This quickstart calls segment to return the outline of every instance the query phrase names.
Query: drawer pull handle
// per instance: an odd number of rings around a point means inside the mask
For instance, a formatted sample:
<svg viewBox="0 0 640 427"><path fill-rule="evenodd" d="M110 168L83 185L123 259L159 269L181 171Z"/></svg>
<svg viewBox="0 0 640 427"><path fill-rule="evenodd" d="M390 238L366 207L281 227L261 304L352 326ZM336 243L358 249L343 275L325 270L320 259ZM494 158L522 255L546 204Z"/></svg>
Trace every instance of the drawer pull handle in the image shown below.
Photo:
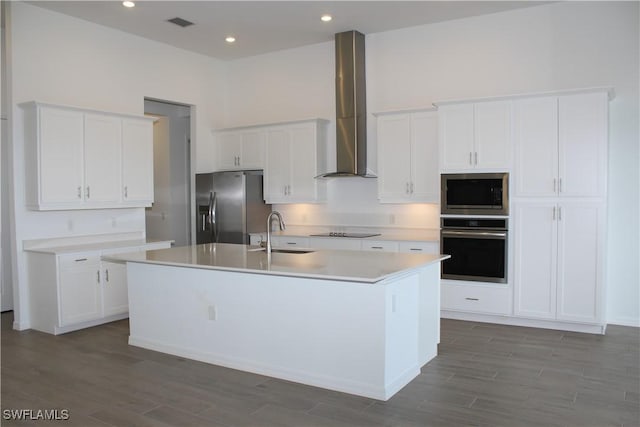
<svg viewBox="0 0 640 427"><path fill-rule="evenodd" d="M373 246L370 248L375 249L383 249L383 247L381 246Z"/></svg>
<svg viewBox="0 0 640 427"><path fill-rule="evenodd" d="M295 245L298 243L294 242L287 242L288 245Z"/></svg>
<svg viewBox="0 0 640 427"><path fill-rule="evenodd" d="M474 301L479 301L479 299L478 298L474 298L466 297L465 300Z"/></svg>
<svg viewBox="0 0 640 427"><path fill-rule="evenodd" d="M422 249L420 248L410 248L411 251L422 251Z"/></svg>
<svg viewBox="0 0 640 427"><path fill-rule="evenodd" d="M86 258L81 258L79 259L75 259L75 262L81 262L89 260Z"/></svg>

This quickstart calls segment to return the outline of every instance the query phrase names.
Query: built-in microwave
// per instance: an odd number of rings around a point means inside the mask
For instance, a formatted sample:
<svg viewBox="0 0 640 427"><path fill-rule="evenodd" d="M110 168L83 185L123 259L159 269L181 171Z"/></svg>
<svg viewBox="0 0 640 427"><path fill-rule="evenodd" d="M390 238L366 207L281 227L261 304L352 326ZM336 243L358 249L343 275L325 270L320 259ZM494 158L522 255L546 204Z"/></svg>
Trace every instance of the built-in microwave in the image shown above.
<svg viewBox="0 0 640 427"><path fill-rule="evenodd" d="M509 211L508 194L508 187L509 173L469 173L465 174L441 174L441 214L474 215L508 215Z"/></svg>

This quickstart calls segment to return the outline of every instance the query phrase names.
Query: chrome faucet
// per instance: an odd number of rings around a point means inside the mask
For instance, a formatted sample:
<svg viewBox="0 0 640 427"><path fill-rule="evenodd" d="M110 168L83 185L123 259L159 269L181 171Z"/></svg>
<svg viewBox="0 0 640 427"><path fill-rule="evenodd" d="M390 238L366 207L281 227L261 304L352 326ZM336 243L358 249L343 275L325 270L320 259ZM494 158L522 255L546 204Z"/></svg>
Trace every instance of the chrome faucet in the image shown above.
<svg viewBox="0 0 640 427"><path fill-rule="evenodd" d="M280 230L284 230L286 228L283 220L281 214L277 211L272 211L267 218L267 232L266 249L266 253L270 255L272 250L271 237L271 225L274 216L278 217Z"/></svg>

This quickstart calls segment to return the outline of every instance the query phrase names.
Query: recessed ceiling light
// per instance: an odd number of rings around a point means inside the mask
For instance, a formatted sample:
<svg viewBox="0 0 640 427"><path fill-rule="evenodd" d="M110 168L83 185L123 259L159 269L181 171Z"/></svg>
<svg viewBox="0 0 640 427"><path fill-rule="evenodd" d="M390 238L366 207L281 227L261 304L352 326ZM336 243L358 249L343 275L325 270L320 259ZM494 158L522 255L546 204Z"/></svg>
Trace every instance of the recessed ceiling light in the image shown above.
<svg viewBox="0 0 640 427"><path fill-rule="evenodd" d="M328 22L332 20L332 16L327 14L326 14L322 16L321 19L324 22Z"/></svg>
<svg viewBox="0 0 640 427"><path fill-rule="evenodd" d="M130 8L134 7L135 5L136 4L132 1L124 1L122 2L123 6Z"/></svg>
<svg viewBox="0 0 640 427"><path fill-rule="evenodd" d="M236 38L232 36L227 36L225 39L226 42L229 43L234 43L236 40Z"/></svg>

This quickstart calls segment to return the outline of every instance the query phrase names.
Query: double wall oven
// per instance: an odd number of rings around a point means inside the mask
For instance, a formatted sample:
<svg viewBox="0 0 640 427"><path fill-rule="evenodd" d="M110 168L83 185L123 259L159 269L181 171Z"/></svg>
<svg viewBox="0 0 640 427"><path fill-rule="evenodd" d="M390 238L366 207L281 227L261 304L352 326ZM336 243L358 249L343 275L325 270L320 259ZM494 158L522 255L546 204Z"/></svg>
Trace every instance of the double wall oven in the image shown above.
<svg viewBox="0 0 640 427"><path fill-rule="evenodd" d="M507 173L469 173L465 174L441 174L441 253L450 254L452 258L442 264L442 279L503 283L507 283L508 231L509 198L508 185L509 177Z"/></svg>

